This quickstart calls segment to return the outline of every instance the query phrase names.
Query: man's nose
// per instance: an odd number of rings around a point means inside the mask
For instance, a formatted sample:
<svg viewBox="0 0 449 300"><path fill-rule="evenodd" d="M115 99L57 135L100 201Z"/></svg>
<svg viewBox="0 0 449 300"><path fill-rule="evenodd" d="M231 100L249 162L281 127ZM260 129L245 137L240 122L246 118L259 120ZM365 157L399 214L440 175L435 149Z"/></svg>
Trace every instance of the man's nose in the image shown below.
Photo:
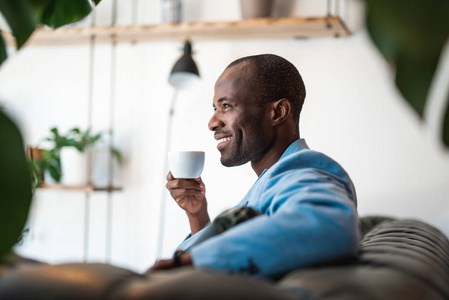
<svg viewBox="0 0 449 300"><path fill-rule="evenodd" d="M215 112L209 121L208 126L209 130L213 131L217 131L218 129L223 127L224 126L224 122L219 118L218 117L216 113Z"/></svg>

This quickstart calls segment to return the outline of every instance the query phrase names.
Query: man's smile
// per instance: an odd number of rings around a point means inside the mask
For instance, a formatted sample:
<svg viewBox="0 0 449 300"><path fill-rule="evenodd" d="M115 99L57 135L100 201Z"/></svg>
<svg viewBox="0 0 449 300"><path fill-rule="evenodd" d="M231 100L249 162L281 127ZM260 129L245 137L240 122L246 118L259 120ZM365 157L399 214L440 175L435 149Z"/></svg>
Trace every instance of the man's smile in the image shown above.
<svg viewBox="0 0 449 300"><path fill-rule="evenodd" d="M232 138L232 136L226 136L228 137L224 137L217 140L218 143L217 148L218 150L222 150L229 142Z"/></svg>
<svg viewBox="0 0 449 300"><path fill-rule="evenodd" d="M224 137L226 138L222 138L218 140L218 142L219 144L230 140L232 137Z"/></svg>
<svg viewBox="0 0 449 300"><path fill-rule="evenodd" d="M226 133L222 131L223 132L219 132L217 131L214 136L214 137L217 141L217 148L218 150L222 150L229 142L233 137L231 133L227 132Z"/></svg>

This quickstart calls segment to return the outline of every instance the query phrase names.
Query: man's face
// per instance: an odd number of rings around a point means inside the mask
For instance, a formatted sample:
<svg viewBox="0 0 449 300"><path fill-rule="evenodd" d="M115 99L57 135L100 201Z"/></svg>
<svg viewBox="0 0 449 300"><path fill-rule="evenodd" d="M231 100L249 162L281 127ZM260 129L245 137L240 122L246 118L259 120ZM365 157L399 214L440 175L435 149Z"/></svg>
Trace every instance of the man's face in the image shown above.
<svg viewBox="0 0 449 300"><path fill-rule="evenodd" d="M255 98L254 73L253 66L247 64L247 68L243 69L237 66L226 69L216 82L215 87L215 92L213 100L214 113L209 122L209 129L215 132L214 136L218 143L217 148L221 153L221 163L225 166L236 166L244 164L250 161L257 162L261 160L269 147L269 133L266 120L269 115L264 107L259 107Z"/></svg>

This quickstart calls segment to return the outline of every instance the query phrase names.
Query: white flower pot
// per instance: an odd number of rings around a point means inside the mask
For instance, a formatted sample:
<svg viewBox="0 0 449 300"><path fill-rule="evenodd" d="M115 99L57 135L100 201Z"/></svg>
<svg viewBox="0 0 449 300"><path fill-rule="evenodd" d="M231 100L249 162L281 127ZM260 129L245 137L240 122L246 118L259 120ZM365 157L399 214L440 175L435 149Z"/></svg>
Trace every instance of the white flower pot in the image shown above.
<svg viewBox="0 0 449 300"><path fill-rule="evenodd" d="M61 184L66 185L72 186L79 185L83 185L87 184L88 180L87 169L87 154L79 152L76 148L70 147L66 147L61 149L60 157L61 159L61 171L62 173Z"/></svg>

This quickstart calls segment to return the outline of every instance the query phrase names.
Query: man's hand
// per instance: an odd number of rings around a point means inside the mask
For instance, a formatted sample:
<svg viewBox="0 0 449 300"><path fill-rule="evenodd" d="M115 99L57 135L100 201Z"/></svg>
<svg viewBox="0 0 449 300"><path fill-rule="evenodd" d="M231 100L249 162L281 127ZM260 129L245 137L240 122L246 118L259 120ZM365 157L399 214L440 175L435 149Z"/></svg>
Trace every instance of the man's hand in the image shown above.
<svg viewBox="0 0 449 300"><path fill-rule="evenodd" d="M204 184L200 178L192 179L182 179L174 178L171 172L169 172L166 178L167 182L166 186L170 193L173 198L182 209L186 211L186 213L193 215L198 215L205 207L207 210L207 205L205 195L205 188Z"/></svg>
<svg viewBox="0 0 449 300"><path fill-rule="evenodd" d="M170 269L174 267L174 260L172 259L159 259L161 260L157 260L155 263L149 270L163 270Z"/></svg>
<svg viewBox="0 0 449 300"><path fill-rule="evenodd" d="M167 259L157 260L155 263L149 270L163 270L170 269L174 268L174 260L173 258L171 259ZM186 252L181 254L179 258L180 266L188 266L192 265L192 258L190 253Z"/></svg>
<svg viewBox="0 0 449 300"><path fill-rule="evenodd" d="M166 178L167 182L166 186L173 198L182 209L185 210L189 219L192 235L204 228L210 221L207 210L207 203L205 195L205 186L201 179L202 178L190 179L180 179L174 178L171 172L169 172Z"/></svg>

